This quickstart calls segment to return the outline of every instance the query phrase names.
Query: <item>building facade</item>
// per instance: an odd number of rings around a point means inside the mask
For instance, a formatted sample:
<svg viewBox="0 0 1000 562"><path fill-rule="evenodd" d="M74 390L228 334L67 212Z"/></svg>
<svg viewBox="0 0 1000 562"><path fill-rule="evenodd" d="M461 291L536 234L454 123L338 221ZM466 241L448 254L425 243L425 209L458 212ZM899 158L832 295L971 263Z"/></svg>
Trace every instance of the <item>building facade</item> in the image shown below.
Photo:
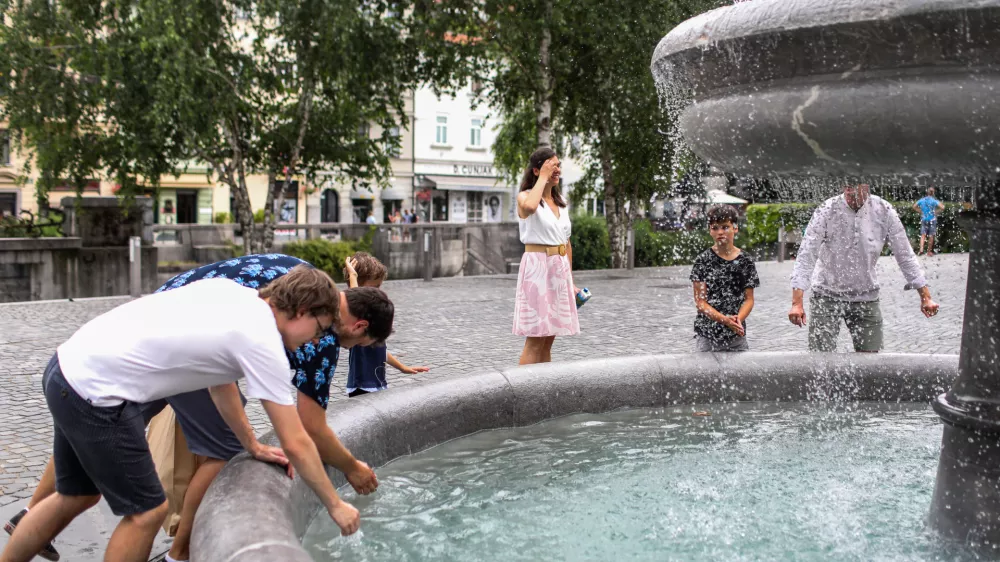
<svg viewBox="0 0 1000 562"><path fill-rule="evenodd" d="M453 97L435 95L430 88L419 88L404 100L410 128L391 131L400 138L400 149L390 160L391 174L388 185L362 188L337 183L333 174L322 174L311 184L297 177L287 189L282 209L275 209L279 224L364 223L371 213L378 223L387 223L396 212L415 214L420 223L466 223L514 221L517 187L503 180L494 168L492 147L500 121L485 103L475 108L473 87L468 86ZM154 219L157 224L206 224L237 221L235 199L228 185L218 181L203 162L187 162L172 175L161 177L158 189L149 191L156 201ZM6 128L0 124L0 215L18 215L22 210L37 211L33 171L27 175L26 181L19 183L26 159L11 148ZM246 178L253 211L262 210L267 198L267 175L255 174ZM114 195L116 186L105 178L94 178L83 192L83 197ZM571 159L563 158L563 178L564 190L582 173ZM63 186L52 190L48 198L51 207L58 207L61 199L75 191L72 187ZM378 127L364 131L375 139L383 133Z"/></svg>

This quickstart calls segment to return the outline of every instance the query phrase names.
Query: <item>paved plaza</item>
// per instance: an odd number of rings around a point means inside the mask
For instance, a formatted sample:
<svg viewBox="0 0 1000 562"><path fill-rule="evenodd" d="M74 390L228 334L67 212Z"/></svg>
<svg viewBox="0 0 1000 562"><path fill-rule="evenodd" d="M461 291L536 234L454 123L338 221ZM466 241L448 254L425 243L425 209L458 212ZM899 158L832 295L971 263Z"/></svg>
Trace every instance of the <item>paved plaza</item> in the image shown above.
<svg viewBox="0 0 1000 562"><path fill-rule="evenodd" d="M390 386L456 377L487 368L505 368L516 364L524 340L511 334L516 275L386 282L384 288L396 304L395 333L389 341L389 350L407 365L430 365L430 372L409 377L389 369ZM88 320L127 301L127 297L71 302L20 303L0 305L0 476L0 515L6 520L29 497L49 455L51 443L51 421L40 390L41 372L57 346ZM556 340L552 359L559 361L643 354L691 352L694 309L688 266L650 269L583 272L576 274L576 285L589 287L595 297L580 312L581 335ZM917 292L903 290L904 280L891 257L880 260L879 268L887 351L958 354L967 274L967 254L920 258L941 313L929 321L920 314ZM787 319L790 297L789 278L793 263L766 262L758 264L762 286L756 291L756 304L747 326L750 345L753 351L797 351L806 349L806 330L791 325ZM345 398L346 356L338 366L330 408ZM258 432L266 431L268 425L257 402L247 405L250 418ZM94 537L95 559L99 559L104 538ZM849 350L849 339L844 328L840 340L840 351ZM6 535L0 534L0 546L6 542ZM107 512L92 517L111 517Z"/></svg>

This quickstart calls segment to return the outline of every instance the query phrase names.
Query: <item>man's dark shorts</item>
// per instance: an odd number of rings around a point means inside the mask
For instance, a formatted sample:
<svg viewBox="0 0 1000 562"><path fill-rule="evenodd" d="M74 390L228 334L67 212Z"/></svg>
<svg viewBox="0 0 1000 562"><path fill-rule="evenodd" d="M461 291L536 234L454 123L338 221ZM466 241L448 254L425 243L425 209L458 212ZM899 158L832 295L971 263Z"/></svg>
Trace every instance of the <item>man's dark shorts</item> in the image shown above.
<svg viewBox="0 0 1000 562"><path fill-rule="evenodd" d="M122 516L144 513L158 507L166 501L145 437L145 419L139 405L127 401L112 407L96 407L78 395L66 381L61 371L57 356L53 356L44 372L43 383L44 394L54 421L54 438L53 449L56 478L56 492L68 496L91 496L100 494L105 498L115 515Z"/></svg>

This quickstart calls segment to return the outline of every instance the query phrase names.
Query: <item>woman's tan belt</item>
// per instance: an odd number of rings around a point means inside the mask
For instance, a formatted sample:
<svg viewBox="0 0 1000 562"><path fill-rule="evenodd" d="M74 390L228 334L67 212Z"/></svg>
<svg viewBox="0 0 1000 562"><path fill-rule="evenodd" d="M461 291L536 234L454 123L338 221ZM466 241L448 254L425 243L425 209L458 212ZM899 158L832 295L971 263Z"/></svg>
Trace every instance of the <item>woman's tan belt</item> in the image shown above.
<svg viewBox="0 0 1000 562"><path fill-rule="evenodd" d="M555 246L535 244L525 244L525 252L537 252L544 253L548 256L558 255L565 256L567 252L566 244L555 245Z"/></svg>

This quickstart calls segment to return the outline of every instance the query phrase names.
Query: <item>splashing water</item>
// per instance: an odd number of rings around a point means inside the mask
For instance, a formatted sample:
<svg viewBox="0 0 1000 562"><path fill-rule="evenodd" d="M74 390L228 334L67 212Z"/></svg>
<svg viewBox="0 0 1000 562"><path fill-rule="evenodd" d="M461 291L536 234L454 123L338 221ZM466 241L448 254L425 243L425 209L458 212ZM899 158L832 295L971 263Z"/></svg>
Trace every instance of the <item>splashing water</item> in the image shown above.
<svg viewBox="0 0 1000 562"><path fill-rule="evenodd" d="M482 432L396 461L378 471L382 483L376 496L360 497L344 493L362 511L362 536L343 539L327 519L319 516L303 539L315 560L419 560L438 559L609 560L956 560L973 559L973 555L938 542L925 528L924 519L933 484L941 436L939 420L926 404L803 403L718 405L625 411L602 415L579 414L519 429ZM711 410L708 417L693 417L694 410Z"/></svg>

